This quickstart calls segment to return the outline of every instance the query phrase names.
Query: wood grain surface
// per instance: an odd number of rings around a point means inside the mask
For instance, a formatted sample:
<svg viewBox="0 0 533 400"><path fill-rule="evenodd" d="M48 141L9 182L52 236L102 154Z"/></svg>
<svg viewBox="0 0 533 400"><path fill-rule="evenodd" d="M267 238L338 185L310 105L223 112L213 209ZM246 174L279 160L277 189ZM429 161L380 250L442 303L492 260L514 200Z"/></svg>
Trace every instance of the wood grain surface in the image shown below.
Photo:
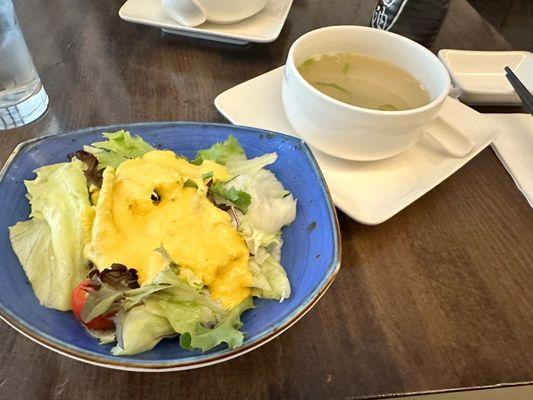
<svg viewBox="0 0 533 400"><path fill-rule="evenodd" d="M498 30L506 40L510 42L516 50L522 50L533 51L533 25L531 22L533 19L533 2L530 0L494 0L490 1L484 0L468 0L480 14Z"/></svg>
<svg viewBox="0 0 533 400"><path fill-rule="evenodd" d="M533 380L533 213L492 151L488 148L458 172L389 221L375 227L362 226L340 213L343 242L342 269L329 291L307 316L282 336L259 349L227 363L192 371L157 374L119 372L87 365L66 358L38 346L0 322L0 399L118 399L234 398L267 399L358 398ZM34 124L12 131L0 132L0 162L4 162L16 144L31 137L83 127L117 123L164 120L224 121L214 108L213 99L219 93L239 83L283 64L290 44L303 33L322 26L342 24L368 24L375 0L295 0L284 29L275 43L238 47L163 34L157 29L122 22L117 15L122 0L15 0L19 18L34 60L50 98L51 107L46 116ZM455 0L433 49L447 48L501 50L509 46L464 0Z"/></svg>

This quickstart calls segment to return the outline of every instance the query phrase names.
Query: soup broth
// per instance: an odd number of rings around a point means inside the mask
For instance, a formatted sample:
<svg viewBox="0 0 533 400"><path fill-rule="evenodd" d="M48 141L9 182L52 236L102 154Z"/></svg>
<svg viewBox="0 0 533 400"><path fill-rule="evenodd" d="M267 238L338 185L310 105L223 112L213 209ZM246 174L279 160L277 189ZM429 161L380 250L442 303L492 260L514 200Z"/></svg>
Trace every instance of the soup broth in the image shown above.
<svg viewBox="0 0 533 400"><path fill-rule="evenodd" d="M356 53L340 53L321 54L308 59L298 66L298 70L305 80L322 93L342 102L352 105L371 109L387 111L399 111L417 108L429 103L430 99L429 95L421 83L414 78L410 73L393 64L375 57Z"/></svg>

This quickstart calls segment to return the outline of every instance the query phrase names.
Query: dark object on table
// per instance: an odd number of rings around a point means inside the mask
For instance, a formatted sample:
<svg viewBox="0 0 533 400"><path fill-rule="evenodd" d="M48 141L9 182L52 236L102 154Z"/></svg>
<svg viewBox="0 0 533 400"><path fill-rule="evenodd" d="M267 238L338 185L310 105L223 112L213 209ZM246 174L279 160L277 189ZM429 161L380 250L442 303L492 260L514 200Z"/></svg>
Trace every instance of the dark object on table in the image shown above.
<svg viewBox="0 0 533 400"><path fill-rule="evenodd" d="M533 96L531 93L507 65L504 69L506 73L506 77L522 101L527 111L533 116Z"/></svg>
<svg viewBox="0 0 533 400"><path fill-rule="evenodd" d="M379 0L373 13L370 26L376 28L390 31L407 37L427 47L431 46L435 40L439 32L448 10L450 0Z"/></svg>

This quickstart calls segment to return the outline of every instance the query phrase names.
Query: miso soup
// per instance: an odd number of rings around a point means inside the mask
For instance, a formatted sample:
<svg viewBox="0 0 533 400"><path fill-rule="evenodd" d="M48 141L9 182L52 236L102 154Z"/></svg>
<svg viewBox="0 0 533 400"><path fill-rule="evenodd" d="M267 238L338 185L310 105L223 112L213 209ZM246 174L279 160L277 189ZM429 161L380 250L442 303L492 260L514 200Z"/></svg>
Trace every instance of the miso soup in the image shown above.
<svg viewBox="0 0 533 400"><path fill-rule="evenodd" d="M430 102L429 95L421 83L414 78L409 72L393 64L375 57L357 53L340 53L321 54L308 59L299 65L298 69L303 78L319 91L339 101L352 105L371 109L387 111L395 111L406 110L420 107Z"/></svg>

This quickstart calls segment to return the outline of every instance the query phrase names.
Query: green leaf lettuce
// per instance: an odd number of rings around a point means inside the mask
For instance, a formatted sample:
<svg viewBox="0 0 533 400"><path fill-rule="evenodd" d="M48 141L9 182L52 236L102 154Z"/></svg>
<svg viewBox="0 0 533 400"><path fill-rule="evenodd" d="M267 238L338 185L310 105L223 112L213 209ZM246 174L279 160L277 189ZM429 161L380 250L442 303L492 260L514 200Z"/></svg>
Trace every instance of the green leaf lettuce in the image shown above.
<svg viewBox="0 0 533 400"><path fill-rule="evenodd" d="M208 149L200 150L192 162L193 164L200 165L205 160L211 160L223 165L226 165L227 162L231 160L242 160L246 159L244 151L236 139L230 135L226 141L215 144Z"/></svg>
<svg viewBox="0 0 533 400"><path fill-rule="evenodd" d="M244 334L238 330L241 326L240 314L254 305L250 297L231 310L224 310L217 302L213 301L205 288L199 287L197 282L189 281L186 274L182 274L179 266L172 261L164 249L155 249L162 254L167 264L151 283L134 289L112 288L104 283L99 290L90 293L87 302L82 311L87 320L106 313L111 308L118 310L115 318L117 345L111 350L114 355L130 355L150 350L163 338L180 334L180 344L187 349L200 348L205 351L221 343L226 343L232 348L242 344Z"/></svg>
<svg viewBox="0 0 533 400"><path fill-rule="evenodd" d="M248 207L250 204L251 198L249 194L241 190L236 189L232 187L228 188L224 186L225 185L219 182L209 187L209 192L210 194L228 201L245 214L247 213Z"/></svg>
<svg viewBox="0 0 533 400"><path fill-rule="evenodd" d="M109 166L116 168L123 162L129 159L140 157L150 151L156 149L146 142L139 136L133 136L128 132L123 129L113 133L102 133L107 140L93 143L89 146L85 146L84 150L94 155L98 160L99 164L99 168L104 168Z"/></svg>
<svg viewBox="0 0 533 400"><path fill-rule="evenodd" d="M192 349L199 348L204 352L222 343L226 343L231 349L241 346L245 335L240 330L242 323L240 317L243 312L254 307L251 296L232 309L229 314L220 321L217 325L212 328L208 328L200 324L196 325L196 329L192 329L183 333L180 337L180 344L182 348Z"/></svg>

